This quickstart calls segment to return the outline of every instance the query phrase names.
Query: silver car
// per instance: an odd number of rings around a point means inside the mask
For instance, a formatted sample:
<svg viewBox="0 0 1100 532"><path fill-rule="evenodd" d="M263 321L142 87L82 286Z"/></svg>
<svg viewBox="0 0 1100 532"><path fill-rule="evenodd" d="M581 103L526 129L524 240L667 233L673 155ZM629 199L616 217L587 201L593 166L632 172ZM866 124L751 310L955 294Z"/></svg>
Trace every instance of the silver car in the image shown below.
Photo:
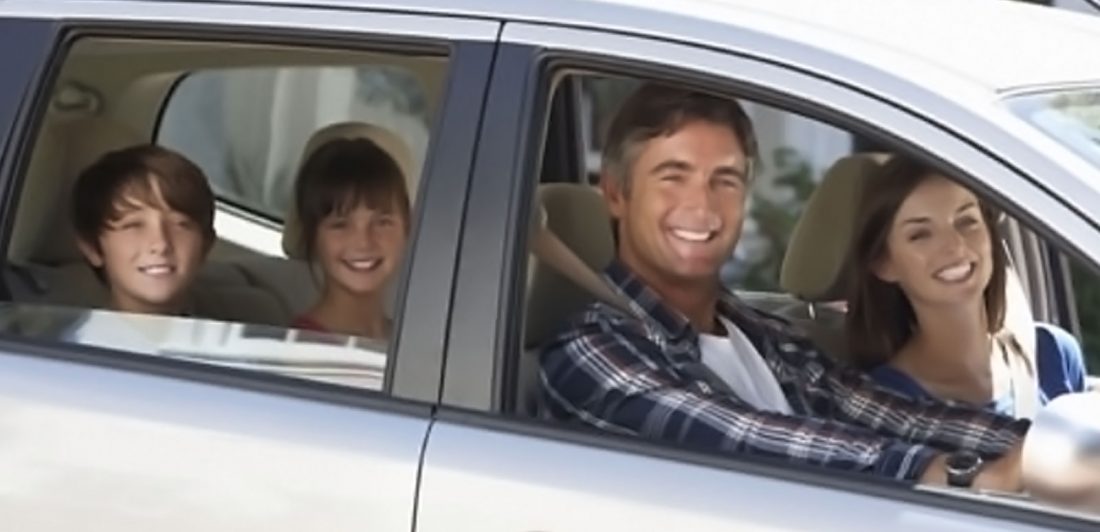
<svg viewBox="0 0 1100 532"><path fill-rule="evenodd" d="M809 183L836 157L862 151L908 150L941 162L1002 206L1010 217L1009 245L1033 315L1087 336L1094 324L1075 284L1100 266L1100 18L1003 0L684 0L678 1L300 0L0 0L0 223L4 253L0 315L0 521L2 530L265 530L563 531L568 530L979 530L1098 529L1100 517L1021 497L910 486L743 456L708 454L557 423L542 416L533 371L539 341L590 296L575 290L547 290L529 246L546 210L550 225L592 219L594 206L547 206L543 192L555 184L580 190L591 184L602 126L618 98L640 78L678 83L751 101L764 143L776 141L761 171L779 180L787 147L823 134L832 140L805 156ZM293 179L305 147L324 126L338 122L373 125L401 140L394 157L407 170L415 209L404 265L391 290L392 335L387 343L285 327L317 297L316 273L294 245ZM68 221L69 188L80 169L111 148L152 141L185 153L203 168L217 194L217 242L195 284L195 311L186 317L128 315L107 309L105 288L76 251ZM727 273L759 305L815 321L818 305L751 276L784 250L755 222ZM613 251L608 240L594 250L576 250L592 268ZM795 206L777 183L759 201Z"/></svg>

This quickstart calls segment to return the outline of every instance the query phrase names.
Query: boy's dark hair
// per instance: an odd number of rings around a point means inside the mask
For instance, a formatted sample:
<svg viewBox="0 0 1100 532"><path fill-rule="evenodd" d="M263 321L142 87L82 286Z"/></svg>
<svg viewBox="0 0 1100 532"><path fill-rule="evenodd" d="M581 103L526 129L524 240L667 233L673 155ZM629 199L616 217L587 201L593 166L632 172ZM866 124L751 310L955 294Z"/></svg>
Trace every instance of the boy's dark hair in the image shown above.
<svg viewBox="0 0 1100 532"><path fill-rule="evenodd" d="M119 218L127 206L126 195L149 205L157 205L154 182L168 207L187 216L200 228L207 248L214 243L215 235L213 224L215 199L205 174L195 164L177 152L152 144L134 146L107 153L80 173L74 185L72 199L72 221L77 237L86 244L99 248L99 235L111 220Z"/></svg>
<svg viewBox="0 0 1100 532"><path fill-rule="evenodd" d="M311 154L302 166L296 180L296 208L302 229L302 242L307 259L313 259L317 231L323 219L334 213L344 213L362 204L373 210L387 212L395 209L408 231L410 218L410 204L404 176L399 166L390 154L368 138L334 139L322 145Z"/></svg>

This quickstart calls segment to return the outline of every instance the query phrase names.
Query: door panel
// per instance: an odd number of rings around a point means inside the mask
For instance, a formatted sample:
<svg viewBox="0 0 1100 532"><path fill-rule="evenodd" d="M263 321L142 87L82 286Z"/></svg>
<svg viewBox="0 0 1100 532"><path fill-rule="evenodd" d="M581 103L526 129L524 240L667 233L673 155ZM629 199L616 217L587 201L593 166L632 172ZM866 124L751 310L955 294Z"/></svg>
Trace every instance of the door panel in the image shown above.
<svg viewBox="0 0 1100 532"><path fill-rule="evenodd" d="M1051 509L1012 500L904 488L887 482L755 463L742 456L740 461L704 458L690 452L654 451L653 447L507 418L504 385L511 362L521 355L523 248L541 142L531 140L545 125L540 115L550 100L542 87L559 72L546 72L533 81L530 71L545 65L598 70L623 70L717 88L814 117L829 116L834 124L862 134L887 132L972 177L970 184L1017 207L1015 214L1049 218L1050 226L1087 249L1100 250L1100 232L1029 178L1049 166L1058 177L1066 177L1066 170L1011 136L980 112L958 108L958 131L950 131L908 107L891 104L891 98L910 99L915 108L939 96L915 89L881 99L777 62L637 36L536 24L508 23L503 33L471 188L471 214L466 220L441 407L426 450L418 501L417 530L432 532L476 522L476 530L737 530L748 529L808 530L1021 530L1081 526L1082 521L1062 520ZM1033 157L1013 169L966 139L985 139L989 150ZM475 410L478 414L452 414L447 407ZM756 50L761 56L774 57L779 51ZM521 60L526 45L531 61Z"/></svg>
<svg viewBox="0 0 1100 532"><path fill-rule="evenodd" d="M428 427L428 406L419 415L309 401L63 361L8 353L0 354L0 504L0 520L8 530L72 530L101 531L134 530L193 531L410 530L420 449Z"/></svg>
<svg viewBox="0 0 1100 532"><path fill-rule="evenodd" d="M510 531L584 531L691 530L696 532L743 530L913 530L965 530L978 531L1037 530L1031 526L819 486L676 461L439 421L433 428L420 487L417 532L453 531L468 523L479 532Z"/></svg>

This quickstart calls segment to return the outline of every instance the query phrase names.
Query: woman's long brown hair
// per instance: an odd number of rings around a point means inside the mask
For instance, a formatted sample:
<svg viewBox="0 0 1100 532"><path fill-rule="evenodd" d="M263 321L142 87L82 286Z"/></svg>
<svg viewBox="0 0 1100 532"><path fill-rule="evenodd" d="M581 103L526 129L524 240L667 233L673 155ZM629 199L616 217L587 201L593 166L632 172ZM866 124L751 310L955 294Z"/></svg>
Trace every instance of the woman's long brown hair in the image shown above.
<svg viewBox="0 0 1100 532"><path fill-rule="evenodd" d="M864 368L875 367L890 360L912 338L917 326L916 314L907 297L896 284L884 281L875 274L875 267L888 251L888 240L895 217L904 200L925 180L943 174L934 168L904 156L891 157L867 182L859 202L855 227L856 231L848 257L848 312L846 318L846 329L853 362ZM987 202L979 200L980 210L991 241L992 274L983 294L989 332L999 331L1003 325L1005 310L1005 281L1007 257L998 228L998 214Z"/></svg>

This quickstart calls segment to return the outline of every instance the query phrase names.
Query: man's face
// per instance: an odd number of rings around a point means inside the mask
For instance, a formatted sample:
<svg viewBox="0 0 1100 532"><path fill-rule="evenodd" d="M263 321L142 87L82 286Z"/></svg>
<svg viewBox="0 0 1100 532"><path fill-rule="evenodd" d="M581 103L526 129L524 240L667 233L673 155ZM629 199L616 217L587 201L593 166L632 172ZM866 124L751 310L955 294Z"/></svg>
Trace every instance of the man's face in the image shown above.
<svg viewBox="0 0 1100 532"><path fill-rule="evenodd" d="M93 266L101 267L110 287L113 309L125 311L168 314L180 311L186 293L205 256L207 248L202 231L196 222L184 214L173 210L164 202L157 183L153 180L154 204L148 204L132 196L122 198L119 217L108 221L99 236L97 248L81 242L81 249Z"/></svg>
<svg viewBox="0 0 1100 532"><path fill-rule="evenodd" d="M604 179L604 191L612 215L619 224L619 257L625 264L652 284L669 286L715 282L721 266L730 256L740 236L747 190L746 157L741 143L729 127L705 121L698 120L687 123L670 135L655 137L640 146L638 156L629 170L629 192L612 179Z"/></svg>

